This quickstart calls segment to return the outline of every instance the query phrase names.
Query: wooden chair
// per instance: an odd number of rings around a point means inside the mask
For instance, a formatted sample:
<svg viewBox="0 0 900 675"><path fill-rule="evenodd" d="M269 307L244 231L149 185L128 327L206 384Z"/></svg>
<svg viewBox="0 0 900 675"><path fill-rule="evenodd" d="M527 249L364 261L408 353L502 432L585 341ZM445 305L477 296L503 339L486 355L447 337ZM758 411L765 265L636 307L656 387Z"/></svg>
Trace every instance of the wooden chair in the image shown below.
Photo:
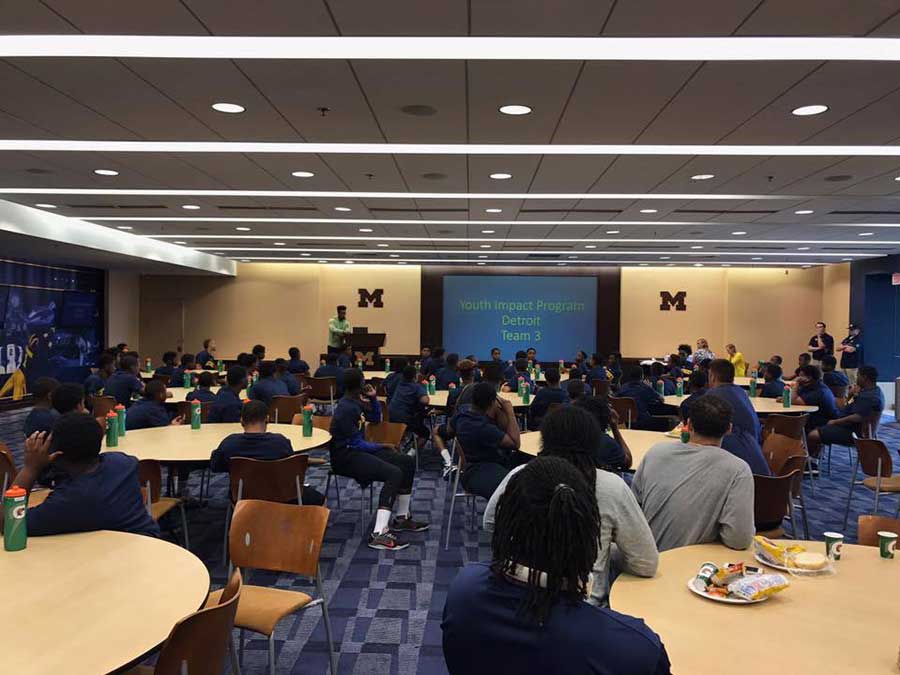
<svg viewBox="0 0 900 675"><path fill-rule="evenodd" d="M5 443L0 442L0 489L0 495L4 494L6 490L13 482L17 474L13 454Z"/></svg>
<svg viewBox="0 0 900 675"><path fill-rule="evenodd" d="M806 452L802 440L781 434L773 431L766 435L763 441L762 447L762 451L771 471L773 475L779 475L789 457L796 456L803 456L805 461Z"/></svg>
<svg viewBox="0 0 900 675"><path fill-rule="evenodd" d="M878 546L878 531L884 531L893 532L900 535L900 521L896 518L890 518L882 516L864 515L858 516L858 544L865 546Z"/></svg>
<svg viewBox="0 0 900 675"><path fill-rule="evenodd" d="M597 378L590 381L593 395L599 397L605 397L609 395L610 387L610 380Z"/></svg>
<svg viewBox="0 0 900 675"><path fill-rule="evenodd" d="M329 650L331 674L336 675L337 669L326 597L321 578L319 560L330 511L326 507L283 504L245 498L236 505L229 533L229 548L232 564L239 566L250 579L248 570L257 569L293 574L313 579L318 597L314 598L306 593L267 586L244 585L234 624L241 629L240 648L243 653L243 630L249 630L268 637L269 673L275 675L276 661L274 630L280 620L298 611L321 605ZM210 595L211 599L217 597L218 591Z"/></svg>
<svg viewBox="0 0 900 675"><path fill-rule="evenodd" d="M857 456L852 470L844 519L843 528L846 528L852 496L855 486L860 484L869 489L874 491L874 513L878 514L880 493L900 493L900 474L892 475L892 462L890 454L885 444L877 439L856 438L855 443L857 451ZM865 477L861 483L856 480L858 471L861 467ZM894 518L900 517L900 499L899 499Z"/></svg>
<svg viewBox="0 0 900 675"><path fill-rule="evenodd" d="M294 396L287 396L279 395L273 396L269 408L269 422L288 424L292 422L294 415L301 413L303 407L308 402L309 396L306 394L301 394Z"/></svg>
<svg viewBox="0 0 900 675"><path fill-rule="evenodd" d="M880 424L881 412L875 412L870 417L866 418L860 426L860 430L856 437L863 438L876 439L878 428ZM832 445L829 444L824 447L824 451L827 457L828 469L830 475ZM851 463L854 461L852 449L853 445L847 446L848 458Z"/></svg>
<svg viewBox="0 0 900 675"><path fill-rule="evenodd" d="M161 497L162 474L160 462L155 460L140 460L138 464L138 471L139 483L145 490L145 504L148 512L152 518L156 522L175 508L179 508L181 517L184 545L185 549L189 550L189 536L185 509L182 499L173 497Z"/></svg>
<svg viewBox="0 0 900 675"><path fill-rule="evenodd" d="M804 538L809 541L809 527L807 514L803 492L803 483L802 478L808 457L804 454L797 454L787 458L778 472L773 472L773 475L780 476L795 474L791 492L791 499L799 502L799 507L802 517L802 522L804 530ZM796 526L792 519L792 529L796 532ZM793 511L796 512L797 508L796 506Z"/></svg>
<svg viewBox="0 0 900 675"><path fill-rule="evenodd" d="M227 559L229 522L234 505L244 499L250 499L281 503L294 503L302 505L302 490L308 465L308 456L301 454L295 454L284 459L274 460L258 460L241 457L231 458L229 469L230 485L230 498L226 508L225 529L225 539L223 556Z"/></svg>
<svg viewBox="0 0 900 675"><path fill-rule="evenodd" d="M625 428L630 429L633 421L637 421L639 413L636 401L635 399L626 397L619 397L609 396L608 399L610 405L616 413L620 424L624 424Z"/></svg>
<svg viewBox="0 0 900 675"><path fill-rule="evenodd" d="M110 396L95 396L92 400L93 407L92 410L92 415L96 418L105 418L110 411L112 411L117 403L114 397Z"/></svg>
<svg viewBox="0 0 900 675"><path fill-rule="evenodd" d="M176 414L183 417L184 423L189 425L191 420L192 410L192 401L181 401L177 403L176 410ZM201 402L201 423L207 423L209 412L214 402L212 400L207 402Z"/></svg>
<svg viewBox="0 0 900 675"><path fill-rule="evenodd" d="M161 382L168 387L171 379L171 375L158 374L154 374L151 379Z"/></svg>
<svg viewBox="0 0 900 675"><path fill-rule="evenodd" d="M477 531L477 514L476 495L467 491L460 478L465 469L466 463L465 452L460 442L454 437L454 455L458 458L457 463L456 470L453 474L453 481L452 488L450 492L451 497L450 506L447 518L445 544L444 548L448 551L451 527L457 499L462 499L469 502L471 517L472 529Z"/></svg>
<svg viewBox="0 0 900 675"><path fill-rule="evenodd" d="M762 436L764 441L770 433L776 433L802 442L805 453L806 451L805 429L809 418L809 414L793 415L771 414L766 417L763 427Z"/></svg>
<svg viewBox="0 0 900 675"><path fill-rule="evenodd" d="M754 483L754 521L758 534L771 538L779 538L784 536L784 531L781 525L785 517L790 515L793 524L793 508L791 496L792 485L799 472L795 471L789 474L781 476L769 476L753 475Z"/></svg>
<svg viewBox="0 0 900 675"><path fill-rule="evenodd" d="M406 424L387 422L382 421L378 423L367 423L365 429L365 439L371 442L389 444L400 446L406 433Z"/></svg>
<svg viewBox="0 0 900 675"><path fill-rule="evenodd" d="M242 580L240 570L235 569L224 589L220 590L214 602L208 601L205 607L177 622L164 643L154 666L138 666L126 671L124 675L181 675L186 672L195 675L222 675L226 651L230 651L233 672L237 670L237 657L232 639L232 633L242 591Z"/></svg>
<svg viewBox="0 0 900 675"><path fill-rule="evenodd" d="M329 404L333 410L336 391L336 377L314 377L304 376L304 384L309 387L308 395L310 403Z"/></svg>

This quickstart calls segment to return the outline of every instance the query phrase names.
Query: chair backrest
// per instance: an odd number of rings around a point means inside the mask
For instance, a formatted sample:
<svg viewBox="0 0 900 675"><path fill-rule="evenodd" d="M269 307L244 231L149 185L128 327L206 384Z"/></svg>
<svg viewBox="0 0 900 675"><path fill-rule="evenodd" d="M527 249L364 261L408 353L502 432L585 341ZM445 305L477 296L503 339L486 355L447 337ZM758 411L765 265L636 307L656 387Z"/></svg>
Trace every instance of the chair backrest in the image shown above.
<svg viewBox="0 0 900 675"><path fill-rule="evenodd" d="M798 472L793 472L782 476L769 476L753 475L755 492L754 499L754 522L760 525L764 524L769 525L781 522L787 514L792 485Z"/></svg>
<svg viewBox="0 0 900 675"><path fill-rule="evenodd" d="M597 378L592 380L591 381L592 392L594 396L601 397L609 396L610 384L609 380Z"/></svg>
<svg viewBox="0 0 900 675"><path fill-rule="evenodd" d="M455 440L456 442L456 451L458 455L458 470L461 475L464 470L466 465L466 461L465 452L462 444L457 437Z"/></svg>
<svg viewBox="0 0 900 675"><path fill-rule="evenodd" d="M235 569L221 596L218 604L199 610L176 623L162 647L153 672L157 675L181 675L186 672L195 675L219 675L223 672L242 588L242 578L239 570Z"/></svg>
<svg viewBox="0 0 900 675"><path fill-rule="evenodd" d="M780 474L786 460L793 455L806 455L802 439L788 436L773 431L764 437L762 447L762 451L771 471L775 475Z"/></svg>
<svg viewBox="0 0 900 675"><path fill-rule="evenodd" d="M858 438L855 443L860 465L865 475L875 477L879 476L884 477L890 477L892 474L892 460L889 452L884 442L875 439L863 438Z"/></svg>
<svg viewBox="0 0 900 675"><path fill-rule="evenodd" d="M877 433L881 418L881 413L876 411L866 418L860 426L860 437L862 438L877 439Z"/></svg>
<svg viewBox="0 0 900 675"><path fill-rule="evenodd" d="M829 386L829 388L836 399L846 399L848 387L846 386Z"/></svg>
<svg viewBox="0 0 900 675"><path fill-rule="evenodd" d="M773 475L782 476L794 474L794 480L791 492L793 497L798 498L802 491L802 478L808 459L808 455L802 454L789 456L777 472L773 471Z"/></svg>
<svg viewBox="0 0 900 675"><path fill-rule="evenodd" d="M312 420L313 427L326 431L330 431L332 416L328 415L313 415Z"/></svg>
<svg viewBox="0 0 900 675"><path fill-rule="evenodd" d="M399 445L403 438L407 428L406 424L401 423L383 422L376 423L367 423L365 429L365 439L371 442L388 444L393 445Z"/></svg>
<svg viewBox="0 0 900 675"><path fill-rule="evenodd" d="M151 379L153 380L161 381L164 385L168 386L170 382L171 376L163 374L154 374Z"/></svg>
<svg viewBox="0 0 900 675"><path fill-rule="evenodd" d="M626 428L631 428L631 424L637 420L639 414L637 404L635 399L627 397L618 397L608 396L609 404L618 415L619 423L625 425Z"/></svg>
<svg viewBox="0 0 900 675"><path fill-rule="evenodd" d="M771 433L775 433L795 439L800 440L804 439L804 432L809 416L808 414L794 415L771 414L766 417L763 429L763 440Z"/></svg>
<svg viewBox="0 0 900 675"><path fill-rule="evenodd" d="M253 568L292 573L315 578L318 569L320 553L329 516L329 509L319 506L299 506L249 499L236 503L229 532L229 553L234 564L243 568Z"/></svg>
<svg viewBox="0 0 900 675"><path fill-rule="evenodd" d="M161 486L162 482L161 463L156 460L140 460L138 464L138 474L140 486L146 491L145 498L149 497L148 505L159 501L161 496Z"/></svg>
<svg viewBox="0 0 900 675"><path fill-rule="evenodd" d="M304 380L306 385L310 387L308 394L310 398L320 400L330 400L336 395L336 377L332 376L330 377L305 377Z"/></svg>
<svg viewBox="0 0 900 675"><path fill-rule="evenodd" d="M867 515L860 515L858 518L858 544L866 546L878 546L878 531L884 531L893 532L900 535L900 519L881 516Z"/></svg>
<svg viewBox="0 0 900 675"><path fill-rule="evenodd" d="M0 495L4 494L7 489L11 485L17 474L13 454L5 443L0 442L0 489Z"/></svg>
<svg viewBox="0 0 900 675"><path fill-rule="evenodd" d="M296 454L286 458L277 460L260 460L238 457L231 459L230 470L231 499L234 503L244 499L252 499L283 503L294 502L301 503L302 490L309 459L306 455Z"/></svg>
<svg viewBox="0 0 900 675"><path fill-rule="evenodd" d="M289 424L292 420L294 415L300 413L303 407L307 402L309 397L306 393L294 396L277 395L272 397L269 407L269 422Z"/></svg>
<svg viewBox="0 0 900 675"><path fill-rule="evenodd" d="M183 417L185 423L190 423L192 412L192 401L180 401L177 405L177 415ZM212 401L205 402L201 402L201 423L206 422L208 419L209 412L214 402Z"/></svg>
<svg viewBox="0 0 900 675"><path fill-rule="evenodd" d="M110 396L94 396L92 400L92 415L96 418L105 418L108 413L113 410L113 409L117 403L114 397Z"/></svg>

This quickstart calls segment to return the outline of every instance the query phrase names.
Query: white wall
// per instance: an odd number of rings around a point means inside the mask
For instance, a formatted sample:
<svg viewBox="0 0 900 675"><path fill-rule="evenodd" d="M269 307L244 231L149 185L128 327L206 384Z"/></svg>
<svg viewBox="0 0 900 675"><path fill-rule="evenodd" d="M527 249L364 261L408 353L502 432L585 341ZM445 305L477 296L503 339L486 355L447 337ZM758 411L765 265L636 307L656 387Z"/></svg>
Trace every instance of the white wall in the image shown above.
<svg viewBox="0 0 900 675"><path fill-rule="evenodd" d="M108 270L106 284L106 346L112 346L124 341L134 350L140 350L139 338L140 332L140 274L118 270Z"/></svg>

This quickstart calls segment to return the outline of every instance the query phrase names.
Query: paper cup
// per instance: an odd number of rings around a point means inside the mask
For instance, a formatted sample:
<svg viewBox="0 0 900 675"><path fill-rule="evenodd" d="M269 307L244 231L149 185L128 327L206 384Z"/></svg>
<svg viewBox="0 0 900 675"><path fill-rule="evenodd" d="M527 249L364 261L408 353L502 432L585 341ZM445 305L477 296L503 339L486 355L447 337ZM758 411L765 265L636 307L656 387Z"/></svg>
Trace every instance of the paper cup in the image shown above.
<svg viewBox="0 0 900 675"><path fill-rule="evenodd" d="M893 559L895 556L895 549L898 537L897 533L886 531L878 531L880 557L883 559Z"/></svg>
<svg viewBox="0 0 900 675"><path fill-rule="evenodd" d="M823 535L825 539L826 549L826 555L830 560L839 561L841 557L844 536L842 533L832 532L825 532Z"/></svg>

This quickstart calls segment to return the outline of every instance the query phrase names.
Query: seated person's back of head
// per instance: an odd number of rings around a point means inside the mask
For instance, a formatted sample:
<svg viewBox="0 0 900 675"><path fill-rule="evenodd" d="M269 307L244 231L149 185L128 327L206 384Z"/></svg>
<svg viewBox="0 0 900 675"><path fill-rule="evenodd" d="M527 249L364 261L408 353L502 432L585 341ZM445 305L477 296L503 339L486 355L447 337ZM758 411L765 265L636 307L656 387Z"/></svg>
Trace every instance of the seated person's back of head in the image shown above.
<svg viewBox="0 0 900 675"><path fill-rule="evenodd" d="M160 427L170 425L172 418L164 406L167 398L167 389L164 383L158 380L151 380L145 385L143 394L141 399L131 406L126 416L126 429L131 430Z"/></svg>
<svg viewBox="0 0 900 675"><path fill-rule="evenodd" d="M56 379L48 377L41 377L36 380L31 391L33 398L33 406L23 424L23 433L26 438L37 431L50 431L58 416L57 412L52 408L52 398L53 394L60 384Z"/></svg>
<svg viewBox="0 0 900 675"><path fill-rule="evenodd" d="M576 401L585 396L585 383L579 378L570 378L566 384L566 388L570 401Z"/></svg>
<svg viewBox="0 0 900 675"><path fill-rule="evenodd" d="M73 411L82 412L85 410L84 403L85 395L84 388L80 385L72 383L61 384L53 393L52 398L53 407L60 416Z"/></svg>

